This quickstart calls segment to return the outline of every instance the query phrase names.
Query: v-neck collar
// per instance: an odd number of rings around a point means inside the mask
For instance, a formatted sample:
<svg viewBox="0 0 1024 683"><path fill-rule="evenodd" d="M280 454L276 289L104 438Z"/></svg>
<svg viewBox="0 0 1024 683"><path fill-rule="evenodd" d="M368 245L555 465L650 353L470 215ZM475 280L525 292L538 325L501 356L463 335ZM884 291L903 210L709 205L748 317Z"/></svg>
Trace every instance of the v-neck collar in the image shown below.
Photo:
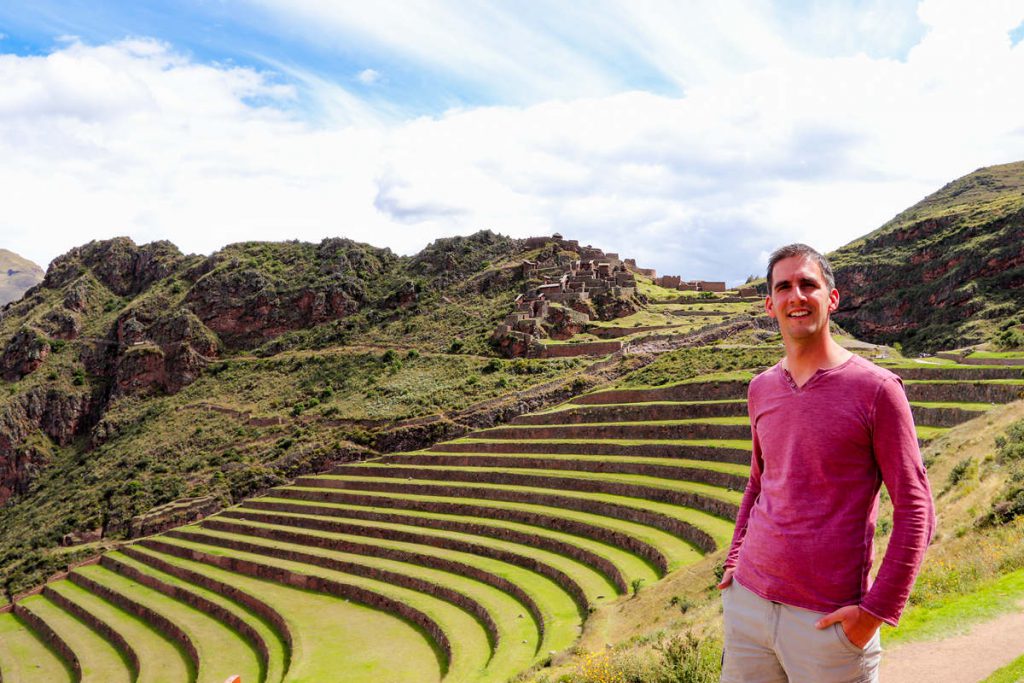
<svg viewBox="0 0 1024 683"><path fill-rule="evenodd" d="M843 368L854 361L857 355L853 354L843 362L836 366L829 368L818 368L807 380L803 385L797 385L788 369L784 367L782 359L778 363L778 367L783 382L795 393L801 393L807 390L809 386L819 379Z"/></svg>

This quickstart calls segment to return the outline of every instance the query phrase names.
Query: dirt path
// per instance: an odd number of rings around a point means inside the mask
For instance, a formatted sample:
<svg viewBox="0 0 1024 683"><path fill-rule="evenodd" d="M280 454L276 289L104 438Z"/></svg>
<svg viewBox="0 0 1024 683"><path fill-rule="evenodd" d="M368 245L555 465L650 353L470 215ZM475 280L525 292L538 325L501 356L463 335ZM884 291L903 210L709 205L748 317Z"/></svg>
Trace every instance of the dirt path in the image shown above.
<svg viewBox="0 0 1024 683"><path fill-rule="evenodd" d="M880 676L880 683L979 683L998 669L1024 654L1024 609L973 626L968 633L936 641L910 643L887 649L883 657Z"/></svg>

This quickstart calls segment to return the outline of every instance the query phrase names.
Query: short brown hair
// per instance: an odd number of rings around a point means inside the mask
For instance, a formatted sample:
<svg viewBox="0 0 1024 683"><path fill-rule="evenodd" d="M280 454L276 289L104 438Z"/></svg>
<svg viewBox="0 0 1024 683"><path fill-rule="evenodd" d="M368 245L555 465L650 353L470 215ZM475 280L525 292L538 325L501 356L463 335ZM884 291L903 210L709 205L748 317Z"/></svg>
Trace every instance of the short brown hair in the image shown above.
<svg viewBox="0 0 1024 683"><path fill-rule="evenodd" d="M813 259L818 265L830 291L835 288L835 279L831 266L826 258L810 246L802 243L794 243L776 249L770 256L767 269L767 279L768 293L770 297L772 290L772 275L774 266L783 259L800 256Z"/></svg>

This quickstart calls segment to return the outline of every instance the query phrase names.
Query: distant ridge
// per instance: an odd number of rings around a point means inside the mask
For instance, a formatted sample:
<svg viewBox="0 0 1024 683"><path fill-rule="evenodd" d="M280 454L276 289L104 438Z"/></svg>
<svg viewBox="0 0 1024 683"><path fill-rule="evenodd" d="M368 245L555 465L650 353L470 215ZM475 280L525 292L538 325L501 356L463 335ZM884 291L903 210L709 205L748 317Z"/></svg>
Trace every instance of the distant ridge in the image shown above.
<svg viewBox="0 0 1024 683"><path fill-rule="evenodd" d="M1020 309L1024 287L1024 161L983 168L954 180L871 233L848 244L830 255L840 291L846 293L835 316L838 322L857 337L877 343L901 343L906 351L925 352L986 342L1014 347L1024 335L1024 312Z"/></svg>
<svg viewBox="0 0 1024 683"><path fill-rule="evenodd" d="M40 266L7 249L0 248L0 306L20 299L27 290L42 281L45 273Z"/></svg>

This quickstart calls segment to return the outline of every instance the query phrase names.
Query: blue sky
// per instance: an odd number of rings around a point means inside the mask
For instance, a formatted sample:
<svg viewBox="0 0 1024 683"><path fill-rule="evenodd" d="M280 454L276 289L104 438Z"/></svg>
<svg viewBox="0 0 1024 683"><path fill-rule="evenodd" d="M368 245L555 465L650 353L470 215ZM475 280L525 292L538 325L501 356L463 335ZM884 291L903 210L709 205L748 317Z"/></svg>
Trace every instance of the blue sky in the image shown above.
<svg viewBox="0 0 1024 683"><path fill-rule="evenodd" d="M187 252L207 252L242 239L307 239L343 235L410 254L437 237L489 228L519 237L556 231L628 255L665 273L735 281L760 270L766 253L779 244L800 239L829 250L857 238L951 179L985 165L1023 159L1024 4L1013 0L707 1L470 3L435 0L360 3L325 0L184 0L180 2L42 1L0 5L0 183L0 244L43 264L78 243L123 234L143 242L168 238Z"/></svg>

